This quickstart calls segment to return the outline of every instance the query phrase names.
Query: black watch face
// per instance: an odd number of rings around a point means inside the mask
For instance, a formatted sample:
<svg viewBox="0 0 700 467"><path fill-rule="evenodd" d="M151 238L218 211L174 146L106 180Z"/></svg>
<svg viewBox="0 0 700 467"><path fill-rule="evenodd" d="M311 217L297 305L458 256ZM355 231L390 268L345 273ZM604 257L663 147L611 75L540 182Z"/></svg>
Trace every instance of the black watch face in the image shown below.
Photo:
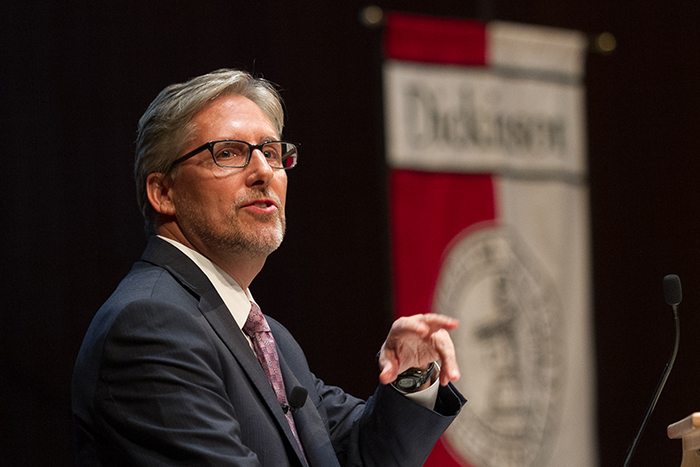
<svg viewBox="0 0 700 467"><path fill-rule="evenodd" d="M406 377L399 379L396 383L399 389L408 392L412 391L416 389L420 378L413 376L411 377Z"/></svg>

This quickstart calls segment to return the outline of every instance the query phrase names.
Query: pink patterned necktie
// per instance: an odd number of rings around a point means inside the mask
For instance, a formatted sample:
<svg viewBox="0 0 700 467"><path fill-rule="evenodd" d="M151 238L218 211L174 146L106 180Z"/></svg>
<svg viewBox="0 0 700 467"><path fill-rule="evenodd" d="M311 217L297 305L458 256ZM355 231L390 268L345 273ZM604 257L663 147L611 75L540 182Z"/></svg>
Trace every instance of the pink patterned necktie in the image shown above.
<svg viewBox="0 0 700 467"><path fill-rule="evenodd" d="M251 310L245 324L242 328L245 334L251 338L256 355L276 395L278 402L284 407L288 407L287 398L279 364L279 360L275 342L269 326L265 318L257 304L251 301ZM298 436L291 410L287 410L285 415L296 440L303 454L303 449Z"/></svg>

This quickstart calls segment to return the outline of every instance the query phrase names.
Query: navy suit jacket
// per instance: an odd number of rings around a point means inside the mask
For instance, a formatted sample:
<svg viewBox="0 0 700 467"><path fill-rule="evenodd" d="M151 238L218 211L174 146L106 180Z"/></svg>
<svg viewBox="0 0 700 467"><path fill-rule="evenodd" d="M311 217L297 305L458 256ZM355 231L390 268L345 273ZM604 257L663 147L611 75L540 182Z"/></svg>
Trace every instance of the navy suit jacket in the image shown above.
<svg viewBox="0 0 700 467"><path fill-rule="evenodd" d="M256 466L305 466L282 409L246 338L204 273L188 257L166 242L153 236L142 257L95 316L82 345L73 374L72 405L78 449L78 466L171 466L175 465ZM348 395L338 388L326 385L311 373L303 352L287 330L275 320L268 318L277 345L286 392L298 385L308 389L308 399L293 416L309 465L314 467L349 466L421 466L436 441L456 415L465 401L452 385L440 389L435 411L428 410L399 394L395 389L381 385L367 402Z"/></svg>

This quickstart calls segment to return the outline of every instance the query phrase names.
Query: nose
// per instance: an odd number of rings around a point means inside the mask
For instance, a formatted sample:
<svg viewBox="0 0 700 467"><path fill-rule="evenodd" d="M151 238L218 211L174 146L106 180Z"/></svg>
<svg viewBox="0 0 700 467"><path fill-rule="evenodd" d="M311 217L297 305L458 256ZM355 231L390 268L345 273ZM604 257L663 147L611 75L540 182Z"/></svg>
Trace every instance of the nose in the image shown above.
<svg viewBox="0 0 700 467"><path fill-rule="evenodd" d="M261 150L255 149L251 155L250 160L245 169L246 171L246 182L247 186L251 187L255 186L260 187L268 187L274 176L274 169L271 168Z"/></svg>

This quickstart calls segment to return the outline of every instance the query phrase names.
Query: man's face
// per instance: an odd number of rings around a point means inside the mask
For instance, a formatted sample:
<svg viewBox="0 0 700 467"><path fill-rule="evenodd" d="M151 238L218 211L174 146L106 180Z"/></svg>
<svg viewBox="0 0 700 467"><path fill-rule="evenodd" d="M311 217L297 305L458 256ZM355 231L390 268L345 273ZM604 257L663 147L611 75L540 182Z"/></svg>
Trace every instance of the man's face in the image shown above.
<svg viewBox="0 0 700 467"><path fill-rule="evenodd" d="M285 230L285 209L287 178L284 170L271 169L260 151L255 149L248 165L243 168L231 169L218 167L207 150L183 162L173 178L171 191L177 224L191 245L210 258L223 254L244 252L257 257L267 256L281 244ZM183 154L209 141L215 140L234 139L256 144L279 139L271 122L257 105L247 98L235 95L219 97L193 118L194 138L183 150Z"/></svg>

